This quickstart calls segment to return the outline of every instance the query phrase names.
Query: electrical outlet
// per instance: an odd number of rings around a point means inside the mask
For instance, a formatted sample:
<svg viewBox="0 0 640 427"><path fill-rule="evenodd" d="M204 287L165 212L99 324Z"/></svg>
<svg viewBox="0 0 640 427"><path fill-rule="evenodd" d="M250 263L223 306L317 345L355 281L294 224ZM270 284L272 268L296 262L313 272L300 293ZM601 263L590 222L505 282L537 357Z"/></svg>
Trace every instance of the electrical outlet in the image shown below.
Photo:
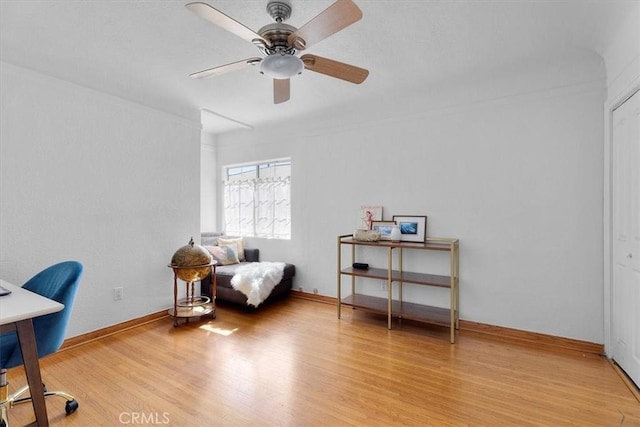
<svg viewBox="0 0 640 427"><path fill-rule="evenodd" d="M318 289L317 288L313 288L313 294L318 294Z"/></svg>
<svg viewBox="0 0 640 427"><path fill-rule="evenodd" d="M123 299L123 287L117 287L113 289L113 291L114 301L118 301Z"/></svg>
<svg viewBox="0 0 640 427"><path fill-rule="evenodd" d="M381 281L381 291L387 292L387 282L385 281Z"/></svg>

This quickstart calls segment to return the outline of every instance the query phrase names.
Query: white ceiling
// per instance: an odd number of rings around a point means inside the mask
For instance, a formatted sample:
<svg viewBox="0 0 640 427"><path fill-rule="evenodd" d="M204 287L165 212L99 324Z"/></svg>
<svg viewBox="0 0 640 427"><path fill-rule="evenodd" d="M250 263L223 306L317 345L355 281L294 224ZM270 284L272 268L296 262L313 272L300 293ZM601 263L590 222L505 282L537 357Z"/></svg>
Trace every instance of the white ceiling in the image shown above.
<svg viewBox="0 0 640 427"><path fill-rule="evenodd" d="M275 106L272 101L272 81L253 67L205 80L190 80L189 73L259 55L258 50L250 43L198 17L183 6L189 1L163 0L0 0L0 60L24 67L186 117L197 118L201 109L208 111L207 130L218 132L291 120L297 116L382 98L387 99L416 89L455 84L472 76L475 80L520 72L535 64L582 58L599 54L621 20L634 8L631 0L354 0L363 11L363 19L310 48L307 52L370 69L369 78L360 86L307 71L291 80L291 101ZM255 31L272 21L265 11L267 0L210 0L207 2ZM293 12L288 24L300 27L331 4L334 0L290 0Z"/></svg>

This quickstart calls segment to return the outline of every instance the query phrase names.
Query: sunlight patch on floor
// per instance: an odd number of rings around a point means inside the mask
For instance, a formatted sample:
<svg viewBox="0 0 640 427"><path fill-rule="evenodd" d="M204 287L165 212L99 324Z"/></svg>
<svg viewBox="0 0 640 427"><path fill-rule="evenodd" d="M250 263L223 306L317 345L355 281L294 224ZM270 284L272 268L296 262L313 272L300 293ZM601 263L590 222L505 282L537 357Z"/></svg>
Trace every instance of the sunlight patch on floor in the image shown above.
<svg viewBox="0 0 640 427"><path fill-rule="evenodd" d="M225 329L217 327L214 326L209 324L206 324L199 327L201 329L218 334L224 336L228 336L239 330L239 328L229 329Z"/></svg>

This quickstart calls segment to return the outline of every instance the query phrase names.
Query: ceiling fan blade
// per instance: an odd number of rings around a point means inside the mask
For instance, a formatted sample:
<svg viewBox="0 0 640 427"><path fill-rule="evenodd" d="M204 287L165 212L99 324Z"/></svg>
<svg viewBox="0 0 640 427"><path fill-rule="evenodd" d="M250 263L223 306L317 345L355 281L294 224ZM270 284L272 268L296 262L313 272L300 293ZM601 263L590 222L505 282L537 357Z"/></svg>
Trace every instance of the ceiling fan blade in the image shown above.
<svg viewBox="0 0 640 427"><path fill-rule="evenodd" d="M290 79L273 79L274 97L274 104L279 104L288 101L290 98Z"/></svg>
<svg viewBox="0 0 640 427"><path fill-rule="evenodd" d="M199 2L193 2L185 5L186 8L206 20L246 40L255 44L262 44L265 46L270 47L271 43L256 33L239 22L211 6L205 3Z"/></svg>
<svg viewBox="0 0 640 427"><path fill-rule="evenodd" d="M303 50L356 22L362 18L362 12L352 0L337 0L337 1L293 33L288 36L288 44L298 50Z"/></svg>
<svg viewBox="0 0 640 427"><path fill-rule="evenodd" d="M369 71L365 69L344 63L310 54L306 54L300 57L303 62L306 69L357 84L361 83L369 76Z"/></svg>
<svg viewBox="0 0 640 427"><path fill-rule="evenodd" d="M227 73L233 71L239 70L258 63L262 60L258 57L254 57L224 65L208 69L193 73L189 75L192 78L199 79L203 79L212 77Z"/></svg>

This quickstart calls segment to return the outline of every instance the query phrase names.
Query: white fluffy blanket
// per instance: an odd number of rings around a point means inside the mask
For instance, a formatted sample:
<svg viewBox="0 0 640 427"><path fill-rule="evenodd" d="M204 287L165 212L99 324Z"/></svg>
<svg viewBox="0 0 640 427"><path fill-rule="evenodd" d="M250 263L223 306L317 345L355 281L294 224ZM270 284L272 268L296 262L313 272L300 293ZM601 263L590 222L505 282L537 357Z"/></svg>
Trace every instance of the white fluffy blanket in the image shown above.
<svg viewBox="0 0 640 427"><path fill-rule="evenodd" d="M270 294L273 288L282 280L285 262L254 262L238 267L231 281L232 287L241 292L247 296L247 304L252 305L256 307L264 301Z"/></svg>

